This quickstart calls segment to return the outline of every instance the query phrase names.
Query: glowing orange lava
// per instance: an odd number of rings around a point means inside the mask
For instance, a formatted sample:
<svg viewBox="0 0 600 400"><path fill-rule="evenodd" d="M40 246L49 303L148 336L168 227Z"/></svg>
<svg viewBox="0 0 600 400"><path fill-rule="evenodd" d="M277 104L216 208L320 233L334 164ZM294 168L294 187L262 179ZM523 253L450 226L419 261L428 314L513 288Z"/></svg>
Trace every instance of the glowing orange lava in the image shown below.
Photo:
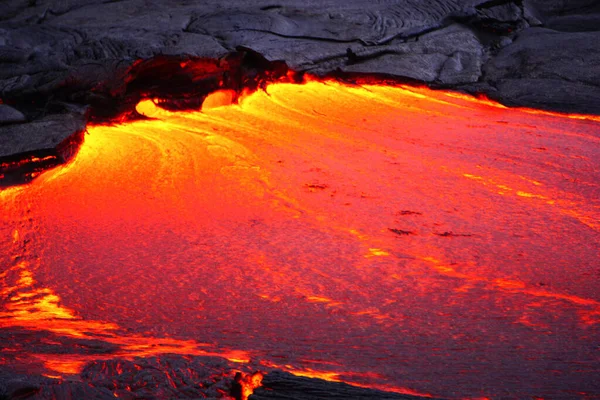
<svg viewBox="0 0 600 400"><path fill-rule="evenodd" d="M420 88L309 82L302 85L274 84L231 105L232 94L224 91L213 95L203 112L174 113L158 109L151 100L139 104L138 111L156 119L111 126L91 126L78 155L70 164L42 174L31 185L1 190L0 251L0 329L10 332L18 329L76 339L93 339L116 348L106 354L36 352L21 342L23 357L11 359L11 365L39 363L52 375L75 373L88 361L104 358L144 356L168 353L221 356L237 362L254 361L296 373L404 393L426 393L447 397L561 397L576 392L598 395L600 324L600 124L596 117L570 116L501 107L492 102ZM13 357L8 349L0 358Z"/></svg>

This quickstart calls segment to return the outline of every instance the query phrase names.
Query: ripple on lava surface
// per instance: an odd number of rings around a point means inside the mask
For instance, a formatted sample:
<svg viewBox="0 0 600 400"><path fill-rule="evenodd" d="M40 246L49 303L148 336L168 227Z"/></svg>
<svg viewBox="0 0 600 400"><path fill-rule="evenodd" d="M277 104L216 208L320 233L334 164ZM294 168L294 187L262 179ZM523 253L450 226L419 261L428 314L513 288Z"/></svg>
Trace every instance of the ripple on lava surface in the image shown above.
<svg viewBox="0 0 600 400"><path fill-rule="evenodd" d="M17 327L109 342L136 355L145 355L143 341L163 341L183 353L199 348L211 353L238 351L241 356L292 371L321 371L322 376L379 388L404 388L446 397L569 396L578 393L599 394L600 249L600 122L508 108L451 94L407 87L347 86L331 82L310 82L304 85L276 84L242 99L240 104L187 113L170 113L156 109L150 101L139 105L141 111L158 119L113 126L91 126L79 153L72 163L44 174L29 185L0 191L1 203L3 312L0 326L9 330ZM22 342L22 363L29 357L48 360L61 354L36 354Z"/></svg>

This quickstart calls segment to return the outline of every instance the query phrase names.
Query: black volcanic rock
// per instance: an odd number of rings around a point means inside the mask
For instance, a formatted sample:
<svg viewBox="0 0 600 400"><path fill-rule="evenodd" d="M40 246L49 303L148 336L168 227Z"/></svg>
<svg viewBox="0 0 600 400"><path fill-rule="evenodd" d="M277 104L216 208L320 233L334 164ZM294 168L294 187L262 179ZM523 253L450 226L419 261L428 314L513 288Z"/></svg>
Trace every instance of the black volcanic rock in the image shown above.
<svg viewBox="0 0 600 400"><path fill-rule="evenodd" d="M23 183L32 179L45 169L51 168L69 161L77 152L82 141L86 122L85 115L79 112L73 111L68 113L53 114L25 123L0 126L0 187Z"/></svg>
<svg viewBox="0 0 600 400"><path fill-rule="evenodd" d="M497 88L497 92L492 93L493 97L506 104L544 108L547 107L572 112L600 114L600 75L594 67L600 64L600 31L592 32L560 32L543 28L531 28L519 34L512 44L504 48L484 66L485 80Z"/></svg>
<svg viewBox="0 0 600 400"><path fill-rule="evenodd" d="M0 104L0 125L2 125L14 123L25 122L26 118L21 112L9 106L4 104Z"/></svg>
<svg viewBox="0 0 600 400"><path fill-rule="evenodd" d="M52 114L30 122L21 124L14 124L0 128L0 140L2 144L0 148L0 157L5 157L13 155L15 153L22 153L31 154L37 151L51 153L56 150L59 145L76 133L81 132L85 129L85 119L83 115L72 113L65 113L61 114ZM27 137L26 141L22 140Z"/></svg>

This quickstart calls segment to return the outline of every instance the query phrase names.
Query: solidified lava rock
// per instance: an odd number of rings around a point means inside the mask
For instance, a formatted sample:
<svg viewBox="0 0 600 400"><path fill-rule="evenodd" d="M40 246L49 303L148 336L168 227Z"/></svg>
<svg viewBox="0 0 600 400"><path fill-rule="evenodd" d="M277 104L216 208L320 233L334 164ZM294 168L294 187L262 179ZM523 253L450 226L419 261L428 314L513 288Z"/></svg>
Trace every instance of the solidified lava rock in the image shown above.
<svg viewBox="0 0 600 400"><path fill-rule="evenodd" d="M26 120L25 116L19 111L9 106L4 104L0 104L0 125L4 125L14 123L18 123L25 122Z"/></svg>
<svg viewBox="0 0 600 400"><path fill-rule="evenodd" d="M82 114L74 113L65 113L61 114L52 114L25 124L14 124L3 128L0 132L0 140L2 144L0 148L0 187L26 182L34 178L42 171L67 162L76 154L83 139L85 127L85 119Z"/></svg>
<svg viewBox="0 0 600 400"><path fill-rule="evenodd" d="M511 105L559 109L563 111L581 113L598 113L600 109L600 83L598 73L588 67L600 64L600 32L562 32L540 27L523 31L510 46L504 48L485 66L485 75L487 80L495 85L498 90L491 96Z"/></svg>

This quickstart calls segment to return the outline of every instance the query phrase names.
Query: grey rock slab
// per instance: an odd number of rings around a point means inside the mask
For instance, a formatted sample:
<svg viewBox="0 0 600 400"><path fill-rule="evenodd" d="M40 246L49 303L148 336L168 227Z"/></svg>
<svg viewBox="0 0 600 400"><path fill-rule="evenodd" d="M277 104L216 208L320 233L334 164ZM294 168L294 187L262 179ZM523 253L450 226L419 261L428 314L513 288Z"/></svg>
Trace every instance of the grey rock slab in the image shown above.
<svg viewBox="0 0 600 400"><path fill-rule="evenodd" d="M459 24L453 24L444 28L423 34L419 39L409 41L397 38L384 45L364 46L358 43L317 42L296 38L286 38L279 36L262 33L255 33L255 38L246 37L240 44L263 54L271 55L271 59L285 59L294 70L306 71L321 75L337 70L354 73L377 73L429 82L440 81L446 84L476 82L481 74L481 68L485 55L485 49L473 31Z"/></svg>
<svg viewBox="0 0 600 400"><path fill-rule="evenodd" d="M466 82L477 82L481 75L482 58L475 54L461 51L457 51L446 59L439 73L438 80L446 85L455 85L462 84Z"/></svg>
<svg viewBox="0 0 600 400"><path fill-rule="evenodd" d="M545 23L545 19L552 16L563 15L600 12L600 3L596 0L524 0L524 6L536 13Z"/></svg>
<svg viewBox="0 0 600 400"><path fill-rule="evenodd" d="M85 129L85 119L83 115L74 113L67 113L63 114L55 114L33 121L26 123L0 126L0 158L11 156L18 154L46 151L53 152L62 143L69 138Z"/></svg>
<svg viewBox="0 0 600 400"><path fill-rule="evenodd" d="M15 123L24 122L26 119L23 113L14 108L4 104L0 104L0 126L2 125Z"/></svg>
<svg viewBox="0 0 600 400"><path fill-rule="evenodd" d="M600 32L587 32L567 33L541 28L531 28L521 33L513 43L505 47L485 65L485 80L492 82L504 79L550 79L567 82L578 82L600 88L600 75L598 67L600 63Z"/></svg>
<svg viewBox="0 0 600 400"><path fill-rule="evenodd" d="M378 73L410 78L426 82L439 82L447 85L473 83L477 81L481 74L481 68L485 55L485 50L473 31L459 24L454 24L447 27L422 35L418 41L408 42L397 40L384 48L369 48L355 51L358 61L344 66L337 66L343 71L349 72Z"/></svg>
<svg viewBox="0 0 600 400"><path fill-rule="evenodd" d="M348 72L363 73L367 72L372 73L386 74L396 76L406 77L426 82L434 82L438 77L438 72L442 69L448 58L447 56L437 53L431 54L407 54L403 55L387 54L355 64L344 66L343 71Z"/></svg>
<svg viewBox="0 0 600 400"><path fill-rule="evenodd" d="M483 19L491 19L500 22L516 22L520 20L523 16L523 12L520 7L513 3L506 3L486 8L482 8L478 10L478 15Z"/></svg>
<svg viewBox="0 0 600 400"><path fill-rule="evenodd" d="M544 28L532 28L520 33L513 42L504 48L483 67L484 75L483 80L496 89L489 93L493 98L507 104L583 113L600 113L600 75L598 67L600 63L600 32L559 32Z"/></svg>
<svg viewBox="0 0 600 400"><path fill-rule="evenodd" d="M600 114L600 91L599 87L577 82L571 82L558 79L529 79L525 78L513 79L507 78L496 82L497 91L492 91L488 94L492 98L506 105L560 110L566 112L592 114Z"/></svg>

